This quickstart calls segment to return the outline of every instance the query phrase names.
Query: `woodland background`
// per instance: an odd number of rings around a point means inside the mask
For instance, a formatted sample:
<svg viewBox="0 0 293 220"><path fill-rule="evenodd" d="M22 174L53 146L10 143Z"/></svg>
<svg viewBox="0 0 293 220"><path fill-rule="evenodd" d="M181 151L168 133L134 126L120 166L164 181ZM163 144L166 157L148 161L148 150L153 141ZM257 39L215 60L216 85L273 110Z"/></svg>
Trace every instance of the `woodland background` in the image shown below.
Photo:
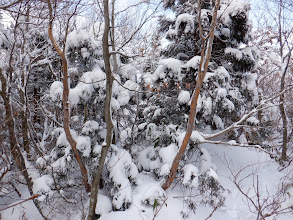
<svg viewBox="0 0 293 220"><path fill-rule="evenodd" d="M293 57L292 1L288 0L274 0L249 3L241 0L111 0L91 0L0 0L0 211L0 219L210 219L291 219L293 204L292 166L293 154L293 108L292 89Z"/></svg>

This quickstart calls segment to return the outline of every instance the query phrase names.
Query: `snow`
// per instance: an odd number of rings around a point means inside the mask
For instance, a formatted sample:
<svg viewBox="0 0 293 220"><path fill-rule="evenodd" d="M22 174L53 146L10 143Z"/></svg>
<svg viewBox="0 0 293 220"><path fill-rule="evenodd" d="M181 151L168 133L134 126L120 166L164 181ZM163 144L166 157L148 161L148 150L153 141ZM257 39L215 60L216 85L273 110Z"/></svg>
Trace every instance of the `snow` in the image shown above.
<svg viewBox="0 0 293 220"><path fill-rule="evenodd" d="M97 143L94 147L92 152L97 155L101 154L102 148L102 146L98 144Z"/></svg>
<svg viewBox="0 0 293 220"><path fill-rule="evenodd" d="M67 37L66 46L66 50L68 50L70 48L78 47L87 43L89 43L89 47L94 48L98 47L97 43L96 42L91 36L89 33L84 30L78 30L80 31L73 30L75 31L70 32ZM86 55L88 54L83 54Z"/></svg>
<svg viewBox="0 0 293 220"><path fill-rule="evenodd" d="M85 72L81 77L79 82L78 83L75 88L70 89L69 94L69 99L71 106L75 106L79 104L81 100L88 101L91 97L93 93L95 88L105 88L105 74L97 64L93 69L93 70L89 72Z"/></svg>
<svg viewBox="0 0 293 220"><path fill-rule="evenodd" d="M206 149L202 147L201 150L201 154L202 152L201 158L200 156L201 162L200 173L204 173L208 171L209 171L212 166L211 159L211 157L209 153Z"/></svg>
<svg viewBox="0 0 293 220"><path fill-rule="evenodd" d="M81 152L84 154L81 154L85 157L89 157L91 152L91 142L90 137L86 136L78 136L76 140L77 144L76 148Z"/></svg>
<svg viewBox="0 0 293 220"><path fill-rule="evenodd" d="M41 168L45 168L47 161L49 158L49 156L45 156L43 157L39 157L36 161L36 166L40 167Z"/></svg>
<svg viewBox="0 0 293 220"><path fill-rule="evenodd" d="M243 54L242 53L239 49L231 48L232 47L227 47L225 50L225 54L231 54L236 57L237 60L241 60L243 58Z"/></svg>
<svg viewBox="0 0 293 220"><path fill-rule="evenodd" d="M54 182L52 177L49 175L44 175L34 180L33 191L36 194L48 193L52 191L51 190L50 186L52 186Z"/></svg>
<svg viewBox="0 0 293 220"><path fill-rule="evenodd" d="M207 172L209 176L213 177L214 179L218 180L218 175L211 167L208 172Z"/></svg>
<svg viewBox="0 0 293 220"><path fill-rule="evenodd" d="M195 56L189 60L184 66L183 64L183 67L188 68L198 69L200 63L201 57L202 56Z"/></svg>
<svg viewBox="0 0 293 220"><path fill-rule="evenodd" d="M230 29L228 28L222 28L221 30L221 34L226 37L229 38L231 33L230 34Z"/></svg>
<svg viewBox="0 0 293 220"><path fill-rule="evenodd" d="M177 101L181 104L185 104L189 102L190 98L190 93L188 91L182 90L181 90L177 99L179 100Z"/></svg>
<svg viewBox="0 0 293 220"><path fill-rule="evenodd" d="M119 75L116 75L112 85L112 96L117 96L119 93L121 89L121 87L119 83L121 83L121 79L120 79Z"/></svg>
<svg viewBox="0 0 293 220"><path fill-rule="evenodd" d="M81 48L81 54L83 58L88 58L90 56L90 52L88 52L87 48Z"/></svg>
<svg viewBox="0 0 293 220"><path fill-rule="evenodd" d="M93 132L98 130L100 128L99 123L93 120L88 120L90 121L85 122L83 127L82 130L82 134L88 135Z"/></svg>
<svg viewBox="0 0 293 220"><path fill-rule="evenodd" d="M38 210L31 199L30 201L25 202L20 205L17 205L11 208L1 211L0 215L1 220L15 220L22 219L39 220L43 219ZM0 209L5 208L6 208L5 204L11 206L23 201L26 199L31 197L31 196L26 186L22 184L21 184L17 186L17 188L21 195L22 196L18 198L16 194L14 199L13 197L12 203L10 198L3 196L0 197ZM10 197L15 195L11 195L10 193Z"/></svg>
<svg viewBox="0 0 293 220"><path fill-rule="evenodd" d="M122 88L128 91L130 96L133 96L135 93L135 91L139 91L139 85L136 83L130 80L127 80L124 84L123 86L126 88Z"/></svg>
<svg viewBox="0 0 293 220"><path fill-rule="evenodd" d="M186 23L185 30L184 28L184 33L186 33L193 32L194 28L194 20L195 20L194 16L191 15L186 13L182 13L184 14L180 14L176 19L175 26L175 30L178 35L178 30L181 24L182 23Z"/></svg>
<svg viewBox="0 0 293 220"><path fill-rule="evenodd" d="M193 131L190 138L191 140L198 143L204 141L204 139L202 135L197 131Z"/></svg>
<svg viewBox="0 0 293 220"><path fill-rule="evenodd" d="M129 127L125 129L120 132L120 139L122 143L125 143L127 139L131 137L131 127L130 129Z"/></svg>
<svg viewBox="0 0 293 220"><path fill-rule="evenodd" d="M251 59L249 60L255 61L259 58L260 54L259 55L259 50L255 47L251 47L247 46L247 47L241 49L241 52L244 53L242 54L247 56Z"/></svg>
<svg viewBox="0 0 293 220"><path fill-rule="evenodd" d="M146 128L147 133L146 134L146 138L149 139L154 140L160 136L160 132L158 132L157 127L154 123L151 123L147 125L147 130Z"/></svg>
<svg viewBox="0 0 293 220"><path fill-rule="evenodd" d="M224 128L224 124L222 120L218 115L214 115L213 117L213 121L215 124L217 128L222 129Z"/></svg>
<svg viewBox="0 0 293 220"><path fill-rule="evenodd" d="M254 125L258 125L259 123L259 121L256 117L252 116L253 117L249 117L246 121L246 122L251 124Z"/></svg>
<svg viewBox="0 0 293 220"><path fill-rule="evenodd" d="M212 105L213 107L212 98L210 97L205 98L207 99L202 99L202 101L204 109L204 114L207 115L211 114L212 112Z"/></svg>
<svg viewBox="0 0 293 220"><path fill-rule="evenodd" d="M138 129L140 130L144 129L147 125L147 123L145 122L143 123L142 123L138 125Z"/></svg>
<svg viewBox="0 0 293 220"><path fill-rule="evenodd" d="M50 167L54 169L54 171L59 172L65 173L66 171L66 158L64 157L62 157L58 159L51 164Z"/></svg>
<svg viewBox="0 0 293 220"><path fill-rule="evenodd" d="M160 107L158 110L157 108L154 112L153 118L157 118L156 117L161 115L161 113L162 109Z"/></svg>
<svg viewBox="0 0 293 220"><path fill-rule="evenodd" d="M220 3L224 5L220 7L217 16L219 18L224 18L224 23L228 24L232 21L231 20L229 15L233 16L240 12L244 11L248 11L250 8L250 3L246 1L242 0L225 0Z"/></svg>
<svg viewBox="0 0 293 220"><path fill-rule="evenodd" d="M230 74L229 73L225 68L226 67L220 66L219 66L216 71L218 73L222 75L222 77L223 75L225 79L229 79L230 78Z"/></svg>
<svg viewBox="0 0 293 220"><path fill-rule="evenodd" d="M62 100L63 88L63 83L59 81L54 81L56 82L53 82L50 88L50 97L52 100L53 101L58 101Z"/></svg>
<svg viewBox="0 0 293 220"><path fill-rule="evenodd" d="M211 72L206 72L203 82L208 82L210 79L211 78L216 74Z"/></svg>
<svg viewBox="0 0 293 220"><path fill-rule="evenodd" d="M237 100L242 98L242 96L240 92L238 91L240 90L235 90L237 89L233 90L229 90L228 95L232 97L233 99Z"/></svg>
<svg viewBox="0 0 293 220"><path fill-rule="evenodd" d="M110 179L114 182L114 188L117 188L117 190L113 189L111 193L113 197L112 202L113 206L117 209L121 209L124 205L132 202L132 189L131 185L130 180L134 180L138 174L138 170L136 166L132 161L130 154L125 150L121 149L114 145L111 145L112 152L108 162L107 167L109 171L109 175Z"/></svg>
<svg viewBox="0 0 293 220"><path fill-rule="evenodd" d="M224 97L223 103L223 107L229 111L231 112L232 111L236 108L235 107L233 103L233 101L232 103L229 99L225 98Z"/></svg>
<svg viewBox="0 0 293 220"><path fill-rule="evenodd" d="M160 60L159 65L156 70L154 74L157 77L150 81L150 82L154 80L156 81L157 78L165 79L167 71L167 70L171 70L171 72L168 72L169 77L174 77L178 79L179 80L181 80L181 74L180 76L181 70L181 61L173 58L167 58L169 59L164 59Z"/></svg>
<svg viewBox="0 0 293 220"><path fill-rule="evenodd" d="M212 161L217 164L217 173L211 166L206 170L208 175L218 180L226 188L230 191L226 196L225 206L216 211L213 215L211 219L223 220L246 219L256 219L255 215L251 213L247 204L247 200L241 195L236 187L230 180L231 175L227 166L226 159L230 166L233 167L233 171L237 172L244 167L250 164L256 164L244 170L241 174L241 178L246 176L256 168L260 181L260 187L264 196L268 191L271 194L276 191L278 182L283 175L277 171L277 164L269 158L269 156L263 153L243 148L234 147L223 145L216 145L204 144L202 150L205 155L205 159ZM153 219L153 206L155 199L160 203L166 200L167 206L163 205L156 219L161 220L167 219L174 220L183 219L180 213L184 208L184 199L188 198L189 191L186 191L184 196L182 187L177 186L171 190L171 188L164 193L158 182L153 179L150 175L140 173L137 177L137 185L134 190L133 199L133 203L128 210L124 211L112 212L105 214L100 218L103 220L120 219L124 220L149 219ZM182 179L186 185L197 188L197 180L196 176L199 174L198 169L192 164L188 164L183 167L184 176ZM213 208L206 206L198 205L194 213L190 211L188 219L206 219L208 215L212 212ZM243 180L243 188L246 192L252 186L253 177L251 176ZM280 216L277 219L287 220L292 219L290 215ZM275 171L275 175L270 175Z"/></svg>
<svg viewBox="0 0 293 220"><path fill-rule="evenodd" d="M178 151L178 146L177 146L173 143L168 146L163 148L159 151L159 153L160 157L162 158L162 162L166 164L172 164L173 161Z"/></svg>
<svg viewBox="0 0 293 220"><path fill-rule="evenodd" d="M138 81L137 76L139 73L139 72L134 66L130 65L124 65L120 67L120 71L121 75L123 78L131 80L131 81L139 83L139 79Z"/></svg>
<svg viewBox="0 0 293 220"><path fill-rule="evenodd" d="M141 169L148 170L148 171L151 170L159 169L161 166L160 158L158 156L157 158L157 153L155 149L152 147L147 147L147 148L141 151L138 155L138 167L141 171Z"/></svg>
<svg viewBox="0 0 293 220"><path fill-rule="evenodd" d="M109 213L112 209L112 203L110 198L102 194L98 194L98 198L96 207L95 212L97 214L103 216L103 214Z"/></svg>
<svg viewBox="0 0 293 220"><path fill-rule="evenodd" d="M129 100L130 100L130 96L128 91L121 91L118 96L117 99L117 100L120 105L120 106L124 106L124 105L128 104Z"/></svg>
<svg viewBox="0 0 293 220"><path fill-rule="evenodd" d="M155 202L155 200L159 203L157 204L162 204L163 202L166 198L166 194L164 190L162 188L159 183L151 183L153 184L148 184L148 186L142 188L145 188L143 193L140 198L142 204L145 204L153 206Z"/></svg>
<svg viewBox="0 0 293 220"><path fill-rule="evenodd" d="M112 97L111 100L111 108L115 111L119 110L120 108L120 104L118 100Z"/></svg>
<svg viewBox="0 0 293 220"><path fill-rule="evenodd" d="M217 99L219 97L223 98L227 96L227 90L224 88L219 88L215 90L218 94L217 95Z"/></svg>
<svg viewBox="0 0 293 220"><path fill-rule="evenodd" d="M261 198L264 198L269 195L272 196L278 189L278 185L282 177L292 170L292 165L282 173L278 171L278 164L265 153L245 148L225 145L221 145L201 144L201 150L203 154L202 159L212 162L217 165L217 173L212 166L206 169L208 175L216 179L230 192L226 194L225 205L216 211L210 219L223 220L246 219L255 219L258 217L251 212L248 206L246 198L242 195L231 180L233 180L231 171L235 174L239 172L239 178L243 179L241 183L242 190L254 196L253 183L255 184L257 174L259 181L259 187ZM191 189L186 190L178 184L170 187L176 186L172 189L170 188L165 192L161 187L162 182L156 180L149 173L139 173L136 177L136 183L131 198L132 204L126 211L111 211L112 207L111 200L103 194L99 194L96 212L101 215L101 220L106 220L119 219L124 220L153 219L154 213L153 206L156 200L160 208L164 202L168 205L163 205L156 218L160 220L168 219L173 220L183 219L181 212L186 209L186 205L184 201L189 198ZM32 201L30 201L1 212L2 220L17 219L24 214L29 219L35 220L42 219L39 215ZM200 174L197 167L193 163L189 163L184 166L182 170L184 174L182 181L187 187L197 188L197 180L196 176ZM213 210L210 206L198 205L194 213L191 211L187 219L206 219ZM291 214L279 215L276 219L285 220L293 219ZM286 196L287 200L282 205L283 208L293 204L292 197ZM25 194L21 190L22 199L30 197L27 190ZM46 177L40 182L46 182ZM292 189L287 192L293 194ZM118 158L112 161L115 164ZM46 183L48 191L50 186ZM124 157L122 151L120 156ZM249 175L253 172L255 175ZM50 184L50 176L48 181Z"/></svg>
<svg viewBox="0 0 293 220"><path fill-rule="evenodd" d="M85 84L85 83L89 85L89 86L93 86L95 88L105 88L106 82L106 76L104 72L102 70L98 65L95 65L93 68L93 70L89 72L86 72L81 76L80 81L81 84Z"/></svg>
<svg viewBox="0 0 293 220"><path fill-rule="evenodd" d="M182 183L183 185L187 185L191 187L197 187L198 185L198 181L197 177L199 173L199 171L197 167L192 164L188 164L183 167L184 175L184 177Z"/></svg>
<svg viewBox="0 0 293 220"><path fill-rule="evenodd" d="M161 167L160 172L160 176L168 176L170 172L171 166L171 164L165 164Z"/></svg>

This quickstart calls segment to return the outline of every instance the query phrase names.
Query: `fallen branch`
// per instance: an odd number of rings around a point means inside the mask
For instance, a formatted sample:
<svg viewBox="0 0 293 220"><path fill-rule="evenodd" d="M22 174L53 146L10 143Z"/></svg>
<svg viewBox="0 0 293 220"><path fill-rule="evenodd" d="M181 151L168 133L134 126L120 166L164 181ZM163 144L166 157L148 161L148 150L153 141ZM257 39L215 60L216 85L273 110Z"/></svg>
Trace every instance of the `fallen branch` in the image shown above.
<svg viewBox="0 0 293 220"><path fill-rule="evenodd" d="M36 194L34 195L29 198L15 204L7 207L0 210L0 212L13 207L28 201L31 200L35 199L36 198L40 196L37 194Z"/></svg>

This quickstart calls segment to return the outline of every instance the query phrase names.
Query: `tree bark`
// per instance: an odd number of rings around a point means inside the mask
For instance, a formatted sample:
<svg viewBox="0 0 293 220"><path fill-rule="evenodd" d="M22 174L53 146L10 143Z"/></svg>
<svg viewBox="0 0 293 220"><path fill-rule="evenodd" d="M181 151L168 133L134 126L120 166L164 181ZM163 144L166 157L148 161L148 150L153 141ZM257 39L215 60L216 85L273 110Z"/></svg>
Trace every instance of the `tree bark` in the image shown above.
<svg viewBox="0 0 293 220"><path fill-rule="evenodd" d="M97 171L94 175L92 185L92 189L88 216L88 220L93 220L95 217L95 208L97 203L98 197L98 189L107 153L111 144L112 140L113 126L111 114L111 104L112 90L113 78L110 64L109 41L110 22L109 19L109 0L103 0L104 8L104 13L105 25L102 43L103 43L103 57L105 65L106 79L106 95L104 111L105 111L105 119L107 127L106 141L106 145L102 146L102 150Z"/></svg>
<svg viewBox="0 0 293 220"><path fill-rule="evenodd" d="M172 164L171 170L169 175L166 181L162 186L163 189L166 190L170 187L176 175L178 168L179 163L183 156L190 139L193 130L196 113L197 102L205 75L207 71L212 49L213 40L214 38L214 31L216 23L217 15L218 7L219 9L220 0L217 0L214 10L210 31L208 38L208 47L206 53L205 43L205 39L203 35L201 23L201 0L198 0L199 14L198 22L199 24L200 33L202 40L201 59L199 67L199 71L195 87L192 98L189 118L187 130L180 148ZM204 69L202 72L202 66L204 63Z"/></svg>
<svg viewBox="0 0 293 220"><path fill-rule="evenodd" d="M290 58L290 55L289 57L288 62L285 68L283 67L284 61L285 63L284 56L283 58L284 54L283 47L284 49L284 44L282 36L283 32L282 27L282 17L283 9L284 5L282 0L279 0L279 12L278 17L279 33L279 37L280 53L282 61L281 66L281 75L282 73L281 80L280 91L282 92L285 88L285 82L286 74ZM282 139L282 147L281 160L286 160L287 158L287 153L288 133L288 127L287 129L288 123L284 104L285 98L285 94L283 93L280 97L280 103L279 107L282 119L283 136Z"/></svg>
<svg viewBox="0 0 293 220"><path fill-rule="evenodd" d="M1 68L0 69L0 78L2 86L2 91L0 91L0 94L4 102L5 112L5 119L8 130L11 153L17 167L20 171L21 173L24 177L27 183L28 189L31 195L34 195L33 190L33 182L29 176L27 169L26 170L25 160L23 156L19 145L16 138L15 127L14 117L9 95L8 90L7 80L4 75ZM44 219L46 219L41 210L41 209L38 204L34 199L33 201L34 203L37 208ZM11 69L11 67L9 71L13 71Z"/></svg>
<svg viewBox="0 0 293 220"><path fill-rule="evenodd" d="M54 16L53 18L53 14L52 7L50 0L47 0L47 2L49 10L49 19L48 32L50 40L52 43L55 49L58 53L61 59L62 64L63 80L63 114L64 118L63 121L63 125L66 136L66 138L70 145L74 153L76 159L79 165L82 177L83 183L88 194L91 190L91 186L88 182L88 174L87 169L84 164L76 147L77 145L76 141L74 139L71 134L70 129L70 115L69 90L68 79L69 81L68 67L67 60L65 54L65 45L63 51L60 48L54 38L52 33Z"/></svg>
<svg viewBox="0 0 293 220"><path fill-rule="evenodd" d="M287 148L288 136L287 123L288 125L286 114L285 108L284 106L285 94L282 94L280 97L280 103L279 107L281 114L283 125L282 124L283 130L282 147L281 160L286 160L287 158ZM284 70L284 72L281 79L281 84L280 89L281 93L284 89L285 87L285 77L286 73Z"/></svg>
<svg viewBox="0 0 293 220"><path fill-rule="evenodd" d="M111 5L112 5L111 22L111 41L112 51L116 51L115 40L115 1L117 0L112 0ZM117 59L117 55L115 52L113 55L112 53L113 59L113 72L116 73L117 73L118 67Z"/></svg>
<svg viewBox="0 0 293 220"><path fill-rule="evenodd" d="M22 135L23 141L22 139L24 149L27 153L27 156L29 159L30 155L30 149L29 145L30 143L28 135L28 124L27 117L28 115L26 94L27 88L27 79L25 75L26 69L25 65L22 62L22 73L21 77L22 83L20 90L19 88L20 96L20 101L22 105L23 109L20 113L20 117L22 122ZM28 25L29 21L30 5L29 3L27 6L28 7L26 13L26 30L28 33L29 28ZM26 38L24 35L23 38L24 41L22 45L22 54L25 54L25 48Z"/></svg>

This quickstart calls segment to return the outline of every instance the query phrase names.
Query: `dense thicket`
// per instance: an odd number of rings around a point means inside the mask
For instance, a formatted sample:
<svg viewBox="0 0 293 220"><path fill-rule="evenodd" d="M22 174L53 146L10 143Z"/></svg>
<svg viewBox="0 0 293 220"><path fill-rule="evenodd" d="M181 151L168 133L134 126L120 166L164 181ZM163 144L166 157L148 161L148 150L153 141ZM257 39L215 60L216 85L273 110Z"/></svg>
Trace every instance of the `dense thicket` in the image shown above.
<svg viewBox="0 0 293 220"><path fill-rule="evenodd" d="M149 180L150 186L138 199L141 204L154 206L154 210L166 202L167 196L160 184L168 177L172 163L185 136L191 101L199 71L199 65L209 41L202 42L201 34L207 39L211 31L212 14L215 9L215 0L164 0L161 5L168 13L158 19L158 30L146 31L142 27L159 8L152 9L149 1L144 1L125 9L116 7L114 0L110 11L109 60L105 60L105 45L102 41L104 26L102 3L94 3L92 12L87 1L32 1L17 1L10 5L9 1L0 1L0 9L10 21L6 22L0 13L0 153L0 197L14 191L19 194L15 185L26 184L31 195L38 194L34 202L42 215L52 219L76 216L81 219L86 217L89 197L83 184L84 177L79 170L83 163L90 183L100 164L101 153L106 147L107 119L111 119L114 126L111 145L107 154L99 187L99 196L106 206L102 210L97 206L96 217L112 210L121 211L131 207L137 189L143 189L143 180ZM251 22L249 18L250 5L240 0L222 0L219 8L210 61L197 104L195 125L187 149L179 166L176 182L184 194L197 195L183 198L184 208L181 213L184 218L202 204L211 206L215 210L224 204L228 190L222 185L208 150L200 145L208 140L208 135L221 131L237 122L236 126L216 137L218 142L245 147L261 147L267 137L268 129L260 126L272 124L265 106L259 111L250 111L264 102L265 84L261 84L263 93L258 88L259 79L256 73L265 71L263 66L258 69L259 50L250 43L253 39ZM111 81L111 110L105 113L107 76ZM65 127L65 110L69 115L69 132L76 144L76 148L81 158L77 158ZM140 4L146 12L141 20L133 19L128 15L138 14ZM64 85L68 86L68 102L64 102ZM86 15L96 11L91 22ZM111 67L107 69L105 63L110 63ZM165 17L171 13L175 18ZM66 70L69 78L64 80ZM53 31L50 37L50 26ZM262 64L269 62L263 59ZM48 16L54 16L49 21Z"/></svg>

